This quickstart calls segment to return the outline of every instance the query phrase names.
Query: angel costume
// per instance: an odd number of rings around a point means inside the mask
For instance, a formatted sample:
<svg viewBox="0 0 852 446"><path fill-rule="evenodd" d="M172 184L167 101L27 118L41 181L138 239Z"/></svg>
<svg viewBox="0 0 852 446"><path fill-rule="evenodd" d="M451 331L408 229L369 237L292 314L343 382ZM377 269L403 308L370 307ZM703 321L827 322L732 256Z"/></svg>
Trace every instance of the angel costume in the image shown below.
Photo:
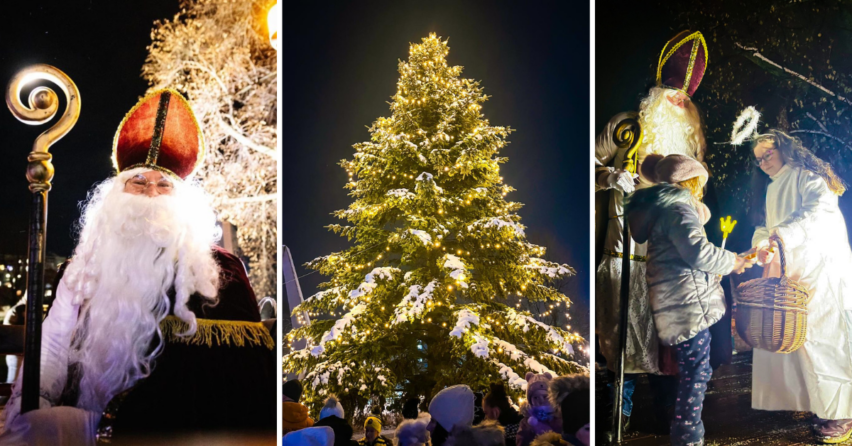
<svg viewBox="0 0 852 446"><path fill-rule="evenodd" d="M783 243L787 265L787 275L807 287L812 298L808 306L808 325L805 344L793 353L780 354L754 349L752 405L753 409L810 411L820 418L835 420L852 418L852 322L852 279L848 279L852 266L852 258L845 221L838 206L838 198L819 175L807 170L786 164L771 179L766 196L766 227L757 227L752 243L754 247L765 246L771 234L779 236Z"/></svg>

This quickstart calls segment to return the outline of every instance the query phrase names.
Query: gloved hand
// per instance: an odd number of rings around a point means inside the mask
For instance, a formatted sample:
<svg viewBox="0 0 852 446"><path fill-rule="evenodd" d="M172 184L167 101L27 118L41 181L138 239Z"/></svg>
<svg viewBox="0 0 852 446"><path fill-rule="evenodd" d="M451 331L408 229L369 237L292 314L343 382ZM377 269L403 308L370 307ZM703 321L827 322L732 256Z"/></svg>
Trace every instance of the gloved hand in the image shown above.
<svg viewBox="0 0 852 446"><path fill-rule="evenodd" d="M40 383L40 408L48 408L57 404L61 396L66 383L68 366L68 357L72 333L76 325L80 306L72 303L73 295L62 280L59 284L55 300L42 326L42 333ZM22 381L22 372L17 378L13 387L11 397L6 406L5 415L5 422L7 426L14 424L20 412Z"/></svg>
<svg viewBox="0 0 852 446"><path fill-rule="evenodd" d="M607 183L610 188L615 188L625 193L631 193L635 190L634 181L638 176L638 175L630 173L622 169L618 169L611 173L607 178Z"/></svg>

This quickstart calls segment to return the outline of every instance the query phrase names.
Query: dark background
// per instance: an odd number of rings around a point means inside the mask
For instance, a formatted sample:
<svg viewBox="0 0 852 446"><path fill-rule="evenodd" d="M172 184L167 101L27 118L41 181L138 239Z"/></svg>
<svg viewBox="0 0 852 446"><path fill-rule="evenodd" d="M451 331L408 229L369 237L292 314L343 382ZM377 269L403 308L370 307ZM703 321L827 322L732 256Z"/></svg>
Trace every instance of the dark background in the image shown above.
<svg viewBox="0 0 852 446"><path fill-rule="evenodd" d="M113 172L110 159L113 136L122 118L145 92L147 85L140 76L155 19L171 19L180 7L177 0L117 1L112 0L68 0L62 1L3 2L3 24L0 28L0 82L4 88L17 71L31 64L42 63L53 65L67 74L80 90L81 114L76 126L51 148L55 174L48 200L48 251L63 256L69 256L75 244L74 224L80 215L78 205L93 185L108 178ZM27 234L31 197L25 175L28 155L37 136L52 125L30 126L17 121L4 105L0 111L1 159L0 192L0 254L26 254ZM64 109L64 98L57 118Z"/></svg>
<svg viewBox="0 0 852 446"><path fill-rule="evenodd" d="M596 132L600 131L613 116L621 112L638 110L639 102L647 93L648 89L655 84L656 69L660 52L667 41L681 30L675 30L676 24L671 16L662 12L655 1L637 1L618 1L596 2L595 53L595 88L594 121ZM700 98L702 91L700 86L694 98Z"/></svg>
<svg viewBox="0 0 852 446"><path fill-rule="evenodd" d="M754 105L762 114L759 132L778 127L802 139L804 145L830 164L849 185L852 180L852 105L826 94L783 71L764 63L736 45L756 48L763 56L816 82L840 95L847 96L852 82L852 4L844 0L821 0L805 2L779 2L775 0L696 0L685 2L650 0L597 2L595 40L595 92L594 125L597 133L617 112L638 109L639 101L653 84L660 52L667 41L682 30L701 31L707 42L709 54L708 69L693 99L701 111L706 124L707 153L717 208L707 227L710 241L719 245L721 241L718 218L729 215L740 222L731 234L726 248L739 251L749 250L754 227L747 217L752 193L750 183L752 154L748 144L737 147L728 144L734 121L745 106ZM838 201L848 223L852 215L852 194L847 193ZM816 136L805 132L824 129L836 138Z"/></svg>
<svg viewBox="0 0 852 446"><path fill-rule="evenodd" d="M529 240L547 247L547 259L572 265L577 271L566 292L580 306L588 308L589 296L589 4L552 1L471 1L403 2L293 2L284 8L283 107L283 243L290 247L299 276L311 272L302 266L306 261L347 247L347 240L324 229L326 225L340 222L329 213L346 208L351 201L343 187L348 175L336 163L353 155L352 145L370 139L367 127L379 117L391 115L388 103L396 88L398 59L407 59L409 42L419 42L431 32L449 40L448 64L464 66L463 77L480 80L489 99L482 111L492 125L516 128L501 154L510 160L500 168L506 183L518 189L506 198L526 204L519 212ZM318 273L299 279L306 299L325 278Z"/></svg>

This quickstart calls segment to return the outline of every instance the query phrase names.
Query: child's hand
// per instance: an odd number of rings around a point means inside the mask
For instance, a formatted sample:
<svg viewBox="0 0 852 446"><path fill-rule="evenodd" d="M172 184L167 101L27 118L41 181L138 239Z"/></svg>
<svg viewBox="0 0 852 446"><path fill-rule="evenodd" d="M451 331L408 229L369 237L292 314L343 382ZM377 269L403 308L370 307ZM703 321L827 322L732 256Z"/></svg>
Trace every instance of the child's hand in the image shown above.
<svg viewBox="0 0 852 446"><path fill-rule="evenodd" d="M735 266L733 272L737 274L742 274L746 269L750 268L754 265L757 260L757 256L746 256L748 257L737 256L736 259Z"/></svg>

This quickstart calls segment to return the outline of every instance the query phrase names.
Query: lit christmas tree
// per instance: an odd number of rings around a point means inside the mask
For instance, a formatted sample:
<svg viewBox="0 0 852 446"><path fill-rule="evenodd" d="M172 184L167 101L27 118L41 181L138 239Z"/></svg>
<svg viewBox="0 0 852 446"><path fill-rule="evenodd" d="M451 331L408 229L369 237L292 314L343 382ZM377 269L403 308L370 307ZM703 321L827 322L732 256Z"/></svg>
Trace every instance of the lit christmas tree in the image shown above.
<svg viewBox="0 0 852 446"><path fill-rule="evenodd" d="M465 383L478 391L501 377L517 397L526 387L524 373L549 371L555 375L586 370L573 360L574 346L585 343L579 335L539 322L529 313L520 311L521 299L552 302L558 310L567 309L571 301L551 285L555 280L575 274L571 267L542 259L546 249L527 242L517 211L523 204L504 200L513 189L502 181L499 164L507 160L498 155L512 129L490 125L480 112L487 97L477 81L460 78L462 66L447 66L448 43L433 35L410 47L409 61L399 63L400 78L391 105L392 117L378 119L371 128L372 140L355 145L354 159L340 162L351 178L346 186L355 200L347 209L334 213L350 225L331 225L329 229L354 241L352 248L313 260L308 266L332 278L314 295L292 311L317 316L332 315L290 333L287 340L308 339L308 347L284 355L284 371L304 374L306 403L317 405L326 394L335 393L352 408L363 407L372 396L431 395L447 385Z"/></svg>

